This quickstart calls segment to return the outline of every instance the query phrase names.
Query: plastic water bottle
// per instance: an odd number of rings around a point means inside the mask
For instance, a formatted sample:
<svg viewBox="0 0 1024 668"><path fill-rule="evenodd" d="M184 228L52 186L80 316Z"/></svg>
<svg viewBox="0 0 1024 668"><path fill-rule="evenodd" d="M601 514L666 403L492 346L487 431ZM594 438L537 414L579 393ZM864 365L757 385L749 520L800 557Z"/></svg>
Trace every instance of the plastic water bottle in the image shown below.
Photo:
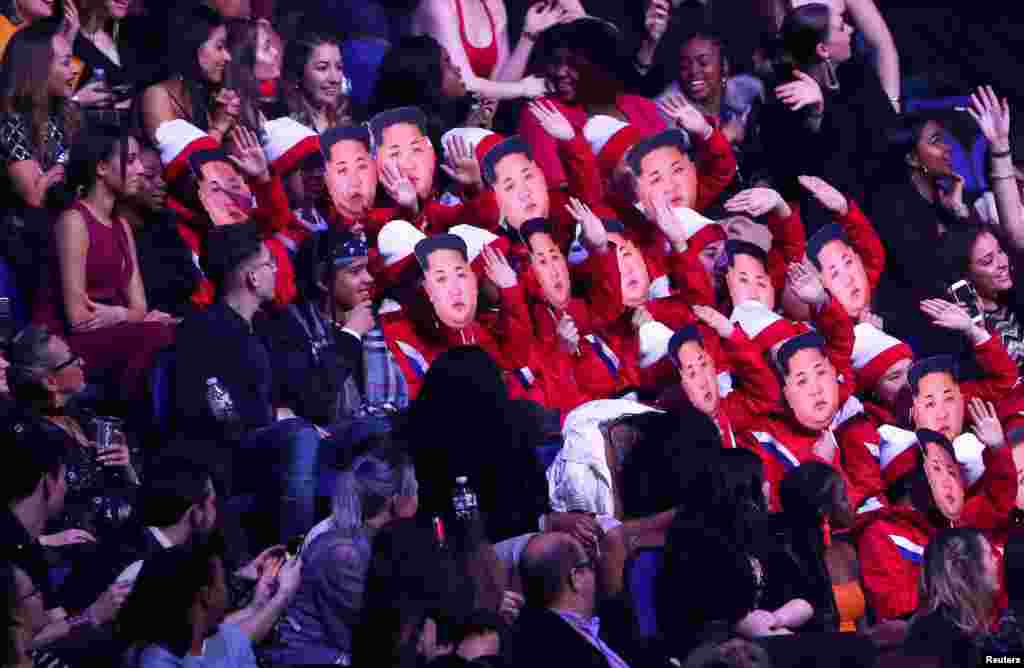
<svg viewBox="0 0 1024 668"><path fill-rule="evenodd" d="M453 505L457 519L464 522L470 520L475 519L479 512L477 496L473 490L468 486L468 476L460 476L455 479L456 485L453 494Z"/></svg>
<svg viewBox="0 0 1024 668"><path fill-rule="evenodd" d="M211 377L206 380L207 388L207 400L211 413L216 420L223 423L232 423L238 421L238 416L232 399L229 393L222 383L215 377Z"/></svg>

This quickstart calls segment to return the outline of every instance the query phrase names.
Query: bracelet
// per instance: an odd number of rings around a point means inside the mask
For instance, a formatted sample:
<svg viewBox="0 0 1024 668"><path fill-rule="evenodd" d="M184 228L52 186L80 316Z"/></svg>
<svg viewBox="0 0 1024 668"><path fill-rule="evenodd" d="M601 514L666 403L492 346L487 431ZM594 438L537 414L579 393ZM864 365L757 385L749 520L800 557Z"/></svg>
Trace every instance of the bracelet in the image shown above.
<svg viewBox="0 0 1024 668"><path fill-rule="evenodd" d="M1004 151L994 152L990 152L990 158L1000 158L1009 157L1012 152L1009 148Z"/></svg>
<svg viewBox="0 0 1024 668"><path fill-rule="evenodd" d="M87 609L82 613L67 619L69 631L81 626L88 625L95 628L99 626L91 610Z"/></svg>

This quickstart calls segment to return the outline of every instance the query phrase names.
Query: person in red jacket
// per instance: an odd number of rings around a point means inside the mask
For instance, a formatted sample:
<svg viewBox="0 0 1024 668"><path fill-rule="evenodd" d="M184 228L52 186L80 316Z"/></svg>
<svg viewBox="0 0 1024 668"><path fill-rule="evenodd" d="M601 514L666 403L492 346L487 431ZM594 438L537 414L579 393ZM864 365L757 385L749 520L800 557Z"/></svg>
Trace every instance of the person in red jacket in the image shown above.
<svg viewBox="0 0 1024 668"><path fill-rule="evenodd" d="M529 275L536 284L530 306L536 340L531 349L530 369L543 389L545 406L559 411L564 415L581 404L594 399L610 398L625 387L620 385L619 361L616 355L594 331L590 310L586 302L572 295L568 264L563 253L554 240L549 227L543 219L534 219L523 225L519 231L530 253Z"/></svg>
<svg viewBox="0 0 1024 668"><path fill-rule="evenodd" d="M836 222L821 228L807 242L807 257L819 272L827 290L838 299L854 321L863 321L870 312L873 296L885 266L885 251L880 239L872 226L855 202L818 177L800 176L800 183L818 199L835 217Z"/></svg>
<svg viewBox="0 0 1024 668"><path fill-rule="evenodd" d="M886 432L882 458L890 506L867 514L857 532L857 542L865 591L872 608L879 619L906 618L916 610L918 599L918 583L924 548L940 528L961 526L986 529L1004 527L1014 503L1016 474L1008 448L987 448L984 453L985 471L977 487L980 493L970 494L953 444L941 433L925 429L915 432L894 429Z"/></svg>
<svg viewBox="0 0 1024 668"><path fill-rule="evenodd" d="M368 244L375 245L377 231L392 219L400 217L394 207L375 207L375 200L378 184L378 168L371 151L371 140L369 131L363 126L329 128L320 137L320 151L326 163L325 185L334 209L328 215L328 223L367 238Z"/></svg>
<svg viewBox="0 0 1024 668"><path fill-rule="evenodd" d="M320 138L313 130L287 117L283 117L268 122L263 126L266 137L264 149L272 170L281 178L293 213L293 218L289 225L275 235L293 253L297 253L300 246L312 233L327 230L327 220L322 212L321 205L325 200L325 161L320 148Z"/></svg>
<svg viewBox="0 0 1024 668"><path fill-rule="evenodd" d="M707 307L693 306L697 318L716 332L730 360L736 387L726 394L720 391L716 365L705 349L704 338L696 326L690 325L677 330L669 341L668 353L679 374L679 386L682 396L672 390L662 396L658 406L671 410L676 406L687 403L711 418L719 429L724 447L738 447L737 435L749 429L759 416L781 408L781 393L773 371L767 364L764 357L741 330L720 313Z"/></svg>
<svg viewBox="0 0 1024 668"><path fill-rule="evenodd" d="M501 290L501 315L496 332L492 332L477 321L478 280L470 264L466 242L454 234L446 233L424 238L415 244L415 256L422 270L422 289L432 308L429 322L410 309L382 315L381 324L387 344L405 376L411 401L417 396L427 370L435 358L447 349L462 345L478 345L490 354L504 371L512 373L529 365L529 347L532 337L524 294L515 274L504 258L485 247L483 251L488 278Z"/></svg>
<svg viewBox="0 0 1024 668"><path fill-rule="evenodd" d="M567 191L549 189L543 172L534 160L529 146L518 136L509 137L489 150L481 165L483 179L489 190L480 202L488 204L480 207L476 224L491 230L504 230L516 245L522 241L509 231L517 230L530 219L546 218L557 244L566 254L575 236L576 222L566 207L573 196L593 206L598 206L602 196L600 181L594 157L582 135L576 133L563 117L553 114L545 117L545 123L558 138L559 151L571 179ZM519 245L515 254L519 262L524 265L529 261L526 249ZM539 109L538 114L548 113Z"/></svg>
<svg viewBox="0 0 1024 668"><path fill-rule="evenodd" d="M461 223L481 225L475 202L445 203L436 191L435 180L437 165L436 152L428 134L426 115L417 107L401 107L376 114L368 123L381 186L396 206L400 217L408 220L428 235L446 232L455 225ZM475 197L482 192L479 163L464 142L453 142L449 147L449 165L442 166L452 178L460 183ZM368 239L373 243L378 229L367 229Z"/></svg>
<svg viewBox="0 0 1024 668"><path fill-rule="evenodd" d="M293 216L280 178L271 173L266 157L254 134L242 127L234 130L231 154L226 153L214 139L186 121L180 119L161 125L156 136L170 192L174 193L167 203L178 216L178 233L192 250L197 265L200 269L207 233L211 227L252 221L258 223L268 248L278 264L274 304L280 306L289 304L296 295L294 272L287 248L272 236L287 226ZM214 287L204 278L191 299L196 306L205 307L214 302Z"/></svg>

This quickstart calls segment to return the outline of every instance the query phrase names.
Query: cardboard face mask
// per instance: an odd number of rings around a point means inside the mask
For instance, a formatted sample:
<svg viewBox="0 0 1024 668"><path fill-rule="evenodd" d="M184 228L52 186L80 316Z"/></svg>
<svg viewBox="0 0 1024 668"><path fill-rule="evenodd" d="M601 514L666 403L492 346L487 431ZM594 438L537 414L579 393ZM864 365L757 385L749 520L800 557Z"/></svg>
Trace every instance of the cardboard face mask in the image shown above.
<svg viewBox="0 0 1024 668"><path fill-rule="evenodd" d="M424 273L424 288L438 318L446 326L456 329L463 329L475 320L478 296L478 284L476 276L469 264L460 252L448 249L438 249L429 255Z"/></svg>
<svg viewBox="0 0 1024 668"><path fill-rule="evenodd" d="M495 182L494 187L495 197L503 217L510 227L518 229L528 220L535 218L548 218L550 204L546 181L543 172L537 164L522 153L512 153L502 158L495 166Z"/></svg>
<svg viewBox="0 0 1024 668"><path fill-rule="evenodd" d="M570 300L570 290L571 286L569 272L565 257L549 235L545 233L534 233L528 241L531 251L531 270L539 285L545 300L548 304L557 310L564 309Z"/></svg>
<svg viewBox="0 0 1024 668"><path fill-rule="evenodd" d="M821 276L824 286L837 300L851 317L856 320L870 303L871 296L870 287L862 259L856 251L842 240L834 240L825 245L818 254L818 259L821 265Z"/></svg>
<svg viewBox="0 0 1024 668"><path fill-rule="evenodd" d="M616 251L621 281L621 289L622 301L625 306L632 308L642 305L648 300L650 285L650 277L643 255L633 242L624 238L620 233L608 233L608 239Z"/></svg>
<svg viewBox="0 0 1024 668"><path fill-rule="evenodd" d="M958 519L963 509L965 493L960 466L945 448L935 443L926 443L924 450L924 468L933 499L939 512L948 520L953 521Z"/></svg>
<svg viewBox="0 0 1024 668"><path fill-rule="evenodd" d="M365 217L373 204L378 182L377 167L364 144L357 140L342 140L331 146L329 159L326 166L325 183L331 199L337 212L347 221L358 221Z"/></svg>
<svg viewBox="0 0 1024 668"><path fill-rule="evenodd" d="M410 123L396 123L382 131L382 143L378 150L378 167L382 167L386 163L396 164L403 176L411 181L417 192L418 197L422 200L426 200L432 195L436 165L436 154L429 138L422 134L418 126Z"/></svg>
<svg viewBox="0 0 1024 668"><path fill-rule="evenodd" d="M204 162L199 168L199 177L198 188L199 200L214 226L237 224L246 222L255 206L254 198L245 180L229 163L218 160Z"/></svg>
<svg viewBox="0 0 1024 668"><path fill-rule="evenodd" d="M815 431L820 431L829 427L839 408L839 393L837 375L834 367L826 356L816 348L805 348L795 353L788 362L788 370L784 380L783 393L797 423L806 428Z"/></svg>

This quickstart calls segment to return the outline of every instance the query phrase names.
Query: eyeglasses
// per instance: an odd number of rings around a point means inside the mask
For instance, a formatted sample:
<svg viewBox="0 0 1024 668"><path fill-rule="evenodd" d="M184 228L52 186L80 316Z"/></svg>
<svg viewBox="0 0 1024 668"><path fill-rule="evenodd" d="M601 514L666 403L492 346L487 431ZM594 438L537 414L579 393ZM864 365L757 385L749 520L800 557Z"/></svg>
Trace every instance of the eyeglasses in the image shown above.
<svg viewBox="0 0 1024 668"><path fill-rule="evenodd" d="M57 373L72 365L76 365L82 362L82 357L77 354L73 354L69 359L53 368L53 373Z"/></svg>

